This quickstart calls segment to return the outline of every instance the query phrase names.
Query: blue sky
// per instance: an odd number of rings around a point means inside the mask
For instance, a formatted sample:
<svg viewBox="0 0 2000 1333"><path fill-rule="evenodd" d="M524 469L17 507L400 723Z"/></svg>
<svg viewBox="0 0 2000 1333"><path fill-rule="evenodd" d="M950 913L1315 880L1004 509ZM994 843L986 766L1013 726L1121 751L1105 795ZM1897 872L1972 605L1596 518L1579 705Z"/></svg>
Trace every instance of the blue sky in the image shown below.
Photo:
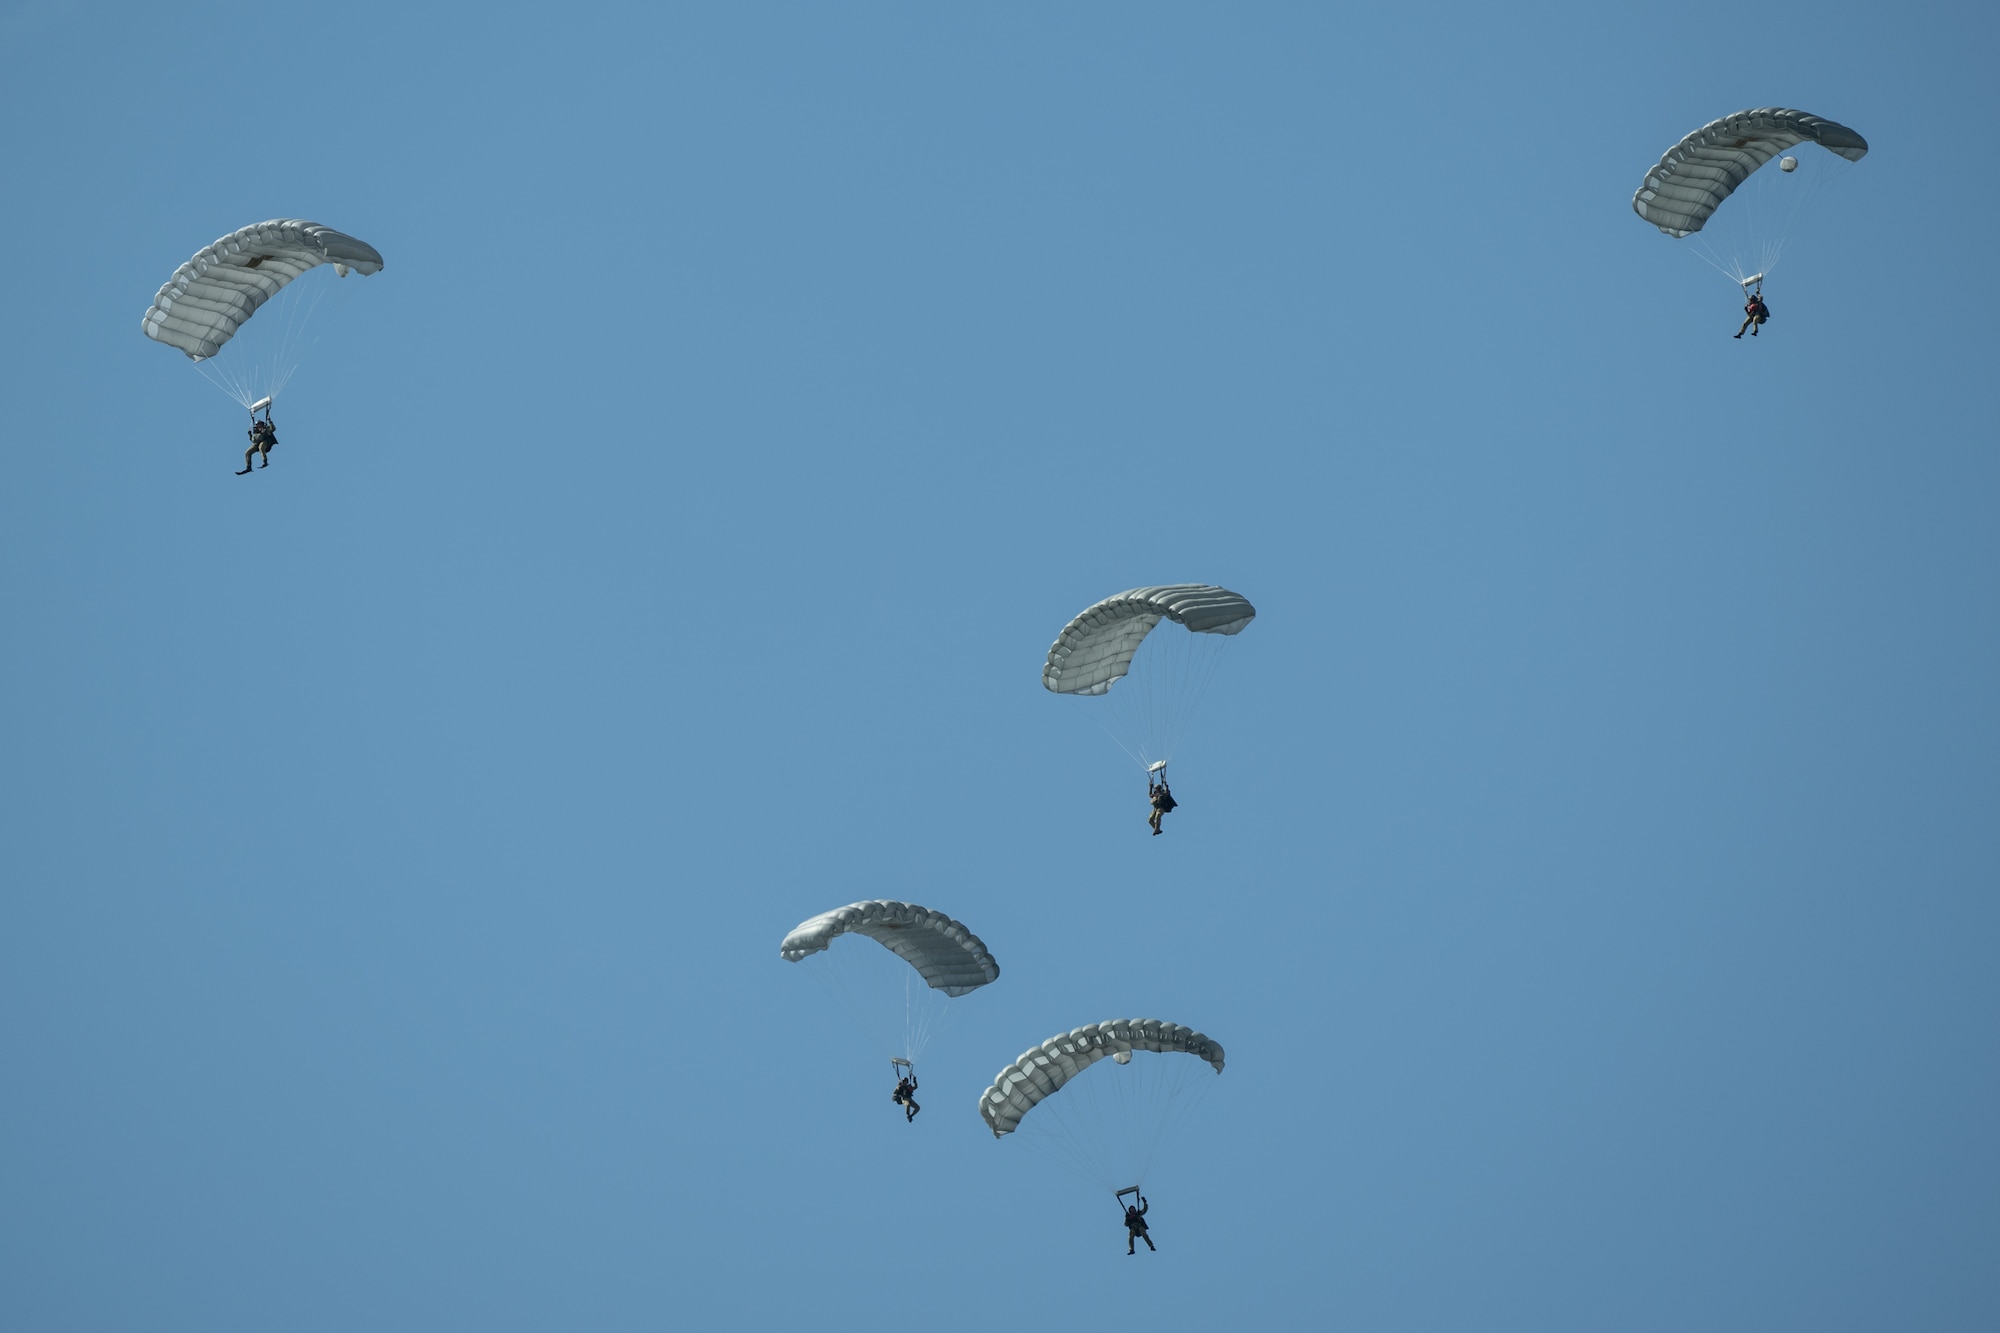
<svg viewBox="0 0 2000 1333"><path fill-rule="evenodd" d="M1060 1326L1586 1329L1990 1329L2000 1317L2000 1028L1993 388L1993 17L1971 6L1752 8L1193 6L156 7L0 6L0 227L12 264L0 525L8 744L1 748L0 1323L31 1330ZM1126 1014L1186 1021L1226 1044L1230 1064L1149 1186L1160 1253L1126 1261L1111 1206L978 1121L977 1092L1031 1041ZM211 238L273 215L312 218L372 241L388 265L352 295L281 402L273 467L237 480L242 412L137 325L159 282ZM1629 212L1638 177L1675 138L1716 115L1776 103L1845 121L1874 146L1773 277L1766 336L1736 343L1734 289ZM1152 840L1136 770L1036 678L1047 643L1083 605L1126 586L1223 583L1258 604L1175 764L1184 809ZM888 1107L883 1066L776 946L804 916L876 895L927 902L978 929L1005 969L930 1053L916 1126Z"/></svg>

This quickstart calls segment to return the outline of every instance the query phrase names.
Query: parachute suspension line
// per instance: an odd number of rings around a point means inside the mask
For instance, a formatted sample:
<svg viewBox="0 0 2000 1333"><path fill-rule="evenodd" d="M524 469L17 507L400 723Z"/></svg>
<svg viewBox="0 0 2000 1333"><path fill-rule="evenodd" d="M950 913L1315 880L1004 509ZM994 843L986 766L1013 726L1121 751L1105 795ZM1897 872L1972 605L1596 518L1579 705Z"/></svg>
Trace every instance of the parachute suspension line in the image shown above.
<svg viewBox="0 0 2000 1333"><path fill-rule="evenodd" d="M820 959L808 960L802 970L806 971L816 985L833 999L854 1027L872 1042L882 1040L876 1019L869 1014L852 984L852 978L847 970L842 968L812 966Z"/></svg>
<svg viewBox="0 0 2000 1333"><path fill-rule="evenodd" d="M1171 762L1188 725L1218 671L1230 641L1228 636L1193 633L1167 622L1148 635L1134 657L1129 674L1114 682L1106 695L1093 698L1087 704L1101 729L1140 769L1150 771L1155 760Z"/></svg>
<svg viewBox="0 0 2000 1333"><path fill-rule="evenodd" d="M1172 1088L1160 1087L1153 1095L1161 1109L1159 1114L1140 1121L1142 1138L1136 1149L1136 1166L1140 1174L1134 1177L1135 1182L1149 1176L1160 1157L1175 1141L1201 1105L1218 1077L1212 1067L1184 1056L1197 1066L1191 1071L1187 1071L1183 1086ZM1156 1086L1166 1082L1163 1074L1155 1078Z"/></svg>
<svg viewBox="0 0 2000 1333"><path fill-rule="evenodd" d="M1172 1145L1204 1098L1217 1075L1206 1063L1183 1053L1134 1052L1128 1065L1104 1058L1043 1100L1023 1118L1017 1136L1036 1154L1110 1193L1134 1183L1143 1185L1166 1149Z"/></svg>
<svg viewBox="0 0 2000 1333"><path fill-rule="evenodd" d="M196 362L196 368L220 390L246 407L260 398L277 396L286 386L324 331L326 322L316 318L328 295L329 279L317 279L309 272L286 286L249 320L215 357ZM344 282L328 316L345 305L354 285Z"/></svg>
<svg viewBox="0 0 2000 1333"><path fill-rule="evenodd" d="M1166 653L1165 671L1159 673L1160 695L1157 702L1158 713L1153 732L1153 745L1158 751L1149 757L1171 762L1189 723L1216 672L1229 643L1227 636L1183 632L1189 642L1172 646L1177 650Z"/></svg>
<svg viewBox="0 0 2000 1333"><path fill-rule="evenodd" d="M237 373L240 356L227 364L219 364L212 358L197 362L196 367L199 372L220 390L246 408L260 395L253 395L247 380Z"/></svg>
<svg viewBox="0 0 2000 1333"><path fill-rule="evenodd" d="M929 987L902 958L870 938L857 936L801 962L800 967L832 998L864 1040L893 1057L914 1062L945 1027L952 1012L949 997Z"/></svg>
<svg viewBox="0 0 2000 1333"><path fill-rule="evenodd" d="M281 332L281 340L274 349L270 372L272 383L271 395L274 396L286 386L306 357L316 345L326 325L315 318L328 295L330 283L327 279L315 282L309 299L293 303ZM336 279L340 292L334 303L335 311L343 306L355 285ZM305 336L309 327L313 330L309 340Z"/></svg>
<svg viewBox="0 0 2000 1333"><path fill-rule="evenodd" d="M1775 161L1758 170L1718 209L1703 230L1685 238L1689 251L1739 286L1755 275L1771 273L1807 218L1819 211L1820 201L1843 181L1855 165L1815 145L1801 143L1797 171L1784 174Z"/></svg>
<svg viewBox="0 0 2000 1333"><path fill-rule="evenodd" d="M934 991L908 966L903 966L904 1000L904 1058L912 1063L946 1025L953 1010L943 995Z"/></svg>
<svg viewBox="0 0 2000 1333"><path fill-rule="evenodd" d="M1012 1136L1019 1139L1031 1154L1048 1162L1065 1172L1103 1188L1116 1188L1111 1183L1111 1174L1104 1169L1098 1155L1087 1147L1079 1134L1061 1122L1032 1126L1024 1121L1021 1129ZM1037 1107L1037 1115L1047 1107Z"/></svg>
<svg viewBox="0 0 2000 1333"><path fill-rule="evenodd" d="M1105 722L1102 708L1092 707L1090 715L1101 731L1138 766L1143 770L1150 770L1150 765L1143 753L1143 749L1136 751L1121 738L1119 732ZM1092 701L1082 700L1083 706L1088 706Z"/></svg>
<svg viewBox="0 0 2000 1333"><path fill-rule="evenodd" d="M286 313L287 319L280 329L280 340L273 350L274 358L270 368L274 396L286 383L297 368L298 358L295 353L304 321L314 313L324 298L327 284L324 280L318 280L308 302L296 302Z"/></svg>
<svg viewBox="0 0 2000 1333"><path fill-rule="evenodd" d="M1116 1091L1102 1087L1094 1076L1127 1073L1130 1067L1119 1068L1107 1060L1098 1062L1108 1068L1091 1067L1039 1103L1022 1121L1018 1134L1040 1155L1100 1188L1116 1190L1121 1173L1128 1175L1123 1154L1117 1151L1117 1136L1125 1132L1130 1120Z"/></svg>
<svg viewBox="0 0 2000 1333"><path fill-rule="evenodd" d="M1192 636L1196 641L1190 652L1174 713L1170 721L1162 758L1171 760L1173 752L1204 698L1232 641L1229 636L1202 634Z"/></svg>
<svg viewBox="0 0 2000 1333"><path fill-rule="evenodd" d="M1217 1076L1205 1063L1183 1054L1137 1053L1131 1064L1103 1071L1112 1076L1106 1083L1117 1125L1124 1126L1123 1161L1110 1163L1114 1175L1121 1168L1129 1174L1129 1183L1142 1183L1150 1177L1164 1149L1173 1142Z"/></svg>

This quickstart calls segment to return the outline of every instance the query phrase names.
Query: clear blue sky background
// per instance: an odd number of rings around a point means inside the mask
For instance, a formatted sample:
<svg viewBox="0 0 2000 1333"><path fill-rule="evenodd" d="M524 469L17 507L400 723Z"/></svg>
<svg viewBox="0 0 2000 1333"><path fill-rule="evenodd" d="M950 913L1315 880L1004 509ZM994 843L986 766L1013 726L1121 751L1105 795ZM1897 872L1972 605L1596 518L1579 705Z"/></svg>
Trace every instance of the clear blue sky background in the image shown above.
<svg viewBox="0 0 2000 1333"><path fill-rule="evenodd" d="M1995 405L1995 20L1985 6L1201 5L236 6L36 4L0 9L0 239L12 258L1 338L6 740L0 751L0 1325L34 1331L1071 1327L1117 1318L1145 1328L1988 1330L2000 1325L2000 823ZM1231 1063L1151 1187L1161 1253L1127 1261L1109 1203L983 1128L975 1096L1023 1046L1078 1023L1141 1013L1192 1023L1226 1043ZM271 216L313 217L385 253L282 401L273 467L237 480L243 413L137 325L159 282L214 236ZM1628 210L1639 176L1673 140L1717 114L1774 103L1851 123L1875 149L1785 258L1767 337L1737 343L1735 291ZM1151 840L1136 770L1036 679L1048 641L1085 603L1136 583L1225 583L1258 603L1176 766L1185 809ZM883 1065L776 948L800 918L873 895L925 901L973 924L1005 967L934 1050L913 1129L887 1105Z"/></svg>

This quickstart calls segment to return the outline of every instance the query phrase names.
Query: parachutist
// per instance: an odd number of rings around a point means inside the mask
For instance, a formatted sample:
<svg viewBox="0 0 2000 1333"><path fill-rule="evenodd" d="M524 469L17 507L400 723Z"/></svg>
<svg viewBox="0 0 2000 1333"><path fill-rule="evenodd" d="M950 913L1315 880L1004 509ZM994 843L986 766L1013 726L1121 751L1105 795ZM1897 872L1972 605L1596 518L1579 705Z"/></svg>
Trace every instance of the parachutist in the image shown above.
<svg viewBox="0 0 2000 1333"><path fill-rule="evenodd" d="M261 466L268 467L268 454L278 442L274 427L268 417L254 421L248 433L251 443L245 454L245 467L235 475L247 475L252 469L254 461L261 458Z"/></svg>
<svg viewBox="0 0 2000 1333"><path fill-rule="evenodd" d="M906 1123L910 1123L921 1108L914 1099L914 1093L917 1089L918 1085L913 1072L899 1080L892 1095L892 1103L905 1107Z"/></svg>
<svg viewBox="0 0 2000 1333"><path fill-rule="evenodd" d="M1128 1256L1135 1254L1135 1244L1137 1240L1144 1240L1150 1251L1156 1252L1157 1248L1151 1240L1148 1231L1148 1226L1144 1218L1149 1209L1149 1205L1142 1193L1138 1198L1137 1206L1127 1204L1125 1208L1124 1223L1128 1232Z"/></svg>
<svg viewBox="0 0 2000 1333"><path fill-rule="evenodd" d="M1770 312L1761 295L1761 290L1750 293L1745 306L1745 319L1734 337L1740 339L1747 330L1753 338L1758 335L1759 328L1770 316Z"/></svg>
<svg viewBox="0 0 2000 1333"><path fill-rule="evenodd" d="M1163 815L1177 809L1177 802L1172 795L1163 774L1157 781L1149 774L1148 783L1151 812L1148 822L1154 836L1158 836L1162 832L1161 823Z"/></svg>

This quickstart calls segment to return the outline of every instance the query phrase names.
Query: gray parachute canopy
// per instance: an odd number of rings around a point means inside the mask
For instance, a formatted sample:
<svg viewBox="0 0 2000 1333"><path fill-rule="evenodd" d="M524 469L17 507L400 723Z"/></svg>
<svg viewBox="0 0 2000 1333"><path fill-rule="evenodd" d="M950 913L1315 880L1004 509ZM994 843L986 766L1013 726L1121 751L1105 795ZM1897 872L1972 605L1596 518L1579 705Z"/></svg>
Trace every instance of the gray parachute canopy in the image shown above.
<svg viewBox="0 0 2000 1333"><path fill-rule="evenodd" d="M1868 153L1867 141L1850 128L1808 113L1784 108L1762 108L1738 112L1711 122L1674 145L1647 174L1632 200L1635 213L1677 239L1698 232L1724 200L1758 169L1789 148L1809 140L1854 163Z"/></svg>
<svg viewBox="0 0 2000 1333"><path fill-rule="evenodd" d="M382 255L366 242L316 223L294 219L275 219L240 229L196 253L159 290L144 317L141 330L150 338L177 347L197 362L214 356L258 309L294 279L317 265L332 263L342 277L350 270L368 277L383 268Z"/></svg>
<svg viewBox="0 0 2000 1333"><path fill-rule="evenodd" d="M799 924L781 942L781 955L793 963L829 948L833 940L843 933L860 934L877 941L915 968L929 986L955 998L996 980L1001 971L983 942L960 922L919 905L890 900L868 900L831 910Z"/></svg>
<svg viewBox="0 0 2000 1333"><path fill-rule="evenodd" d="M980 1113L997 1138L1015 1131L1030 1110L1107 1055L1120 1063L1129 1061L1133 1052L1185 1053L1208 1062L1219 1075L1224 1069L1224 1049L1204 1034L1181 1025L1156 1019L1121 1019L1088 1025L1053 1037L1026 1052L999 1073L980 1099Z"/></svg>
<svg viewBox="0 0 2000 1333"><path fill-rule="evenodd" d="M1255 608L1241 595L1213 585L1180 584L1137 588L1109 597L1087 608L1067 625L1050 648L1041 678L1049 691L1066 694L1104 695L1116 680L1126 675L1141 643L1164 617L1194 632L1230 636L1241 632L1257 614Z"/></svg>

